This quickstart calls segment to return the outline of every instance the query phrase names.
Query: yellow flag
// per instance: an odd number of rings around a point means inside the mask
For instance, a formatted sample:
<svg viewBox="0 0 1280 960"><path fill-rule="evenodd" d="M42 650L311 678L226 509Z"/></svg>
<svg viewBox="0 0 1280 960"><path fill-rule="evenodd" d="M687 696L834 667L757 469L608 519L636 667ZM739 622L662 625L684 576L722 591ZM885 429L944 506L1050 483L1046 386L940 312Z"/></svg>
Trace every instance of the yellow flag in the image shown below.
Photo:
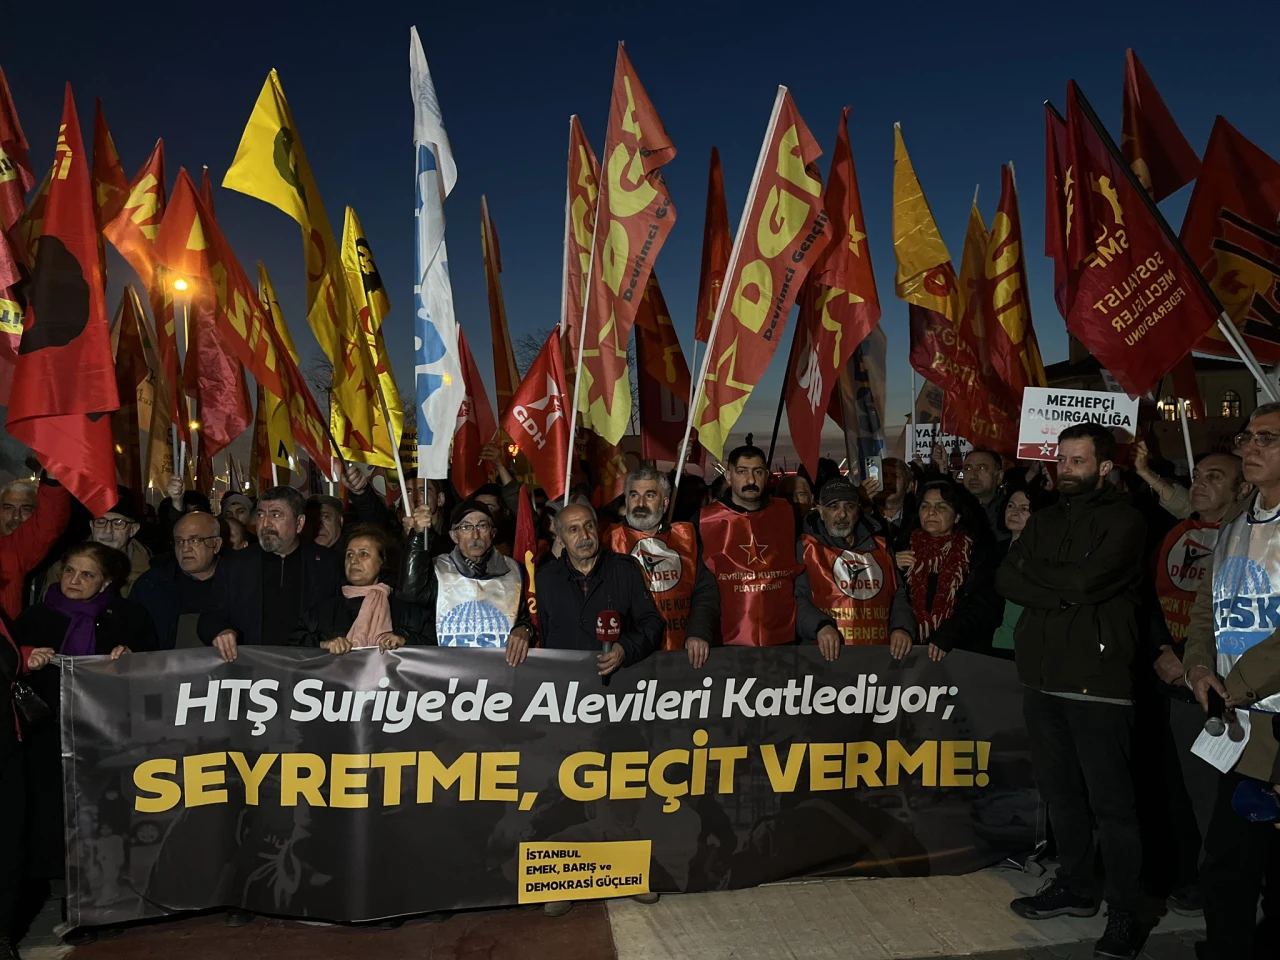
<svg viewBox="0 0 1280 960"><path fill-rule="evenodd" d="M259 387L258 402L263 412L260 418L265 424L267 433L267 448L270 452L271 462L288 470L294 469L297 452L290 426L288 411L282 400ZM265 265L260 261L258 265L259 287L259 297L283 343L296 364L298 360L298 355Z"/></svg>
<svg viewBox="0 0 1280 960"><path fill-rule="evenodd" d="M975 195L968 222L958 281L958 288L962 306L960 330L960 342L975 347L984 375L990 372L990 363L987 354L985 338L985 316L983 294L983 271L989 239L989 234L977 204Z"/></svg>
<svg viewBox="0 0 1280 960"><path fill-rule="evenodd" d="M900 128L895 125L895 152L893 194L893 238L897 267L895 286L897 296L904 301L935 311L955 324L959 321L962 309L950 256L909 158Z"/></svg>
<svg viewBox="0 0 1280 960"><path fill-rule="evenodd" d="M253 196L280 209L300 224L306 253L308 321L320 345L334 367L332 405L341 406L351 428L351 435L343 439L354 451L350 458L364 461L363 451L371 451L374 435L375 375L358 321L355 304L342 268L339 250L275 69L269 73L251 114L231 166L223 180L224 187Z"/></svg>
<svg viewBox="0 0 1280 960"><path fill-rule="evenodd" d="M375 263L370 246L356 212L349 205L345 212L342 246L342 262L348 285L354 296L367 350L378 379L378 385L390 414L394 443L398 446L403 428L403 410L381 328L391 306ZM375 398L374 417L374 449L362 458L364 462L376 466L391 467L395 464L391 437L387 430L381 399ZM348 435L347 426L341 410L336 405L330 410L334 436L340 438ZM356 451L341 450L344 457L355 458Z"/></svg>

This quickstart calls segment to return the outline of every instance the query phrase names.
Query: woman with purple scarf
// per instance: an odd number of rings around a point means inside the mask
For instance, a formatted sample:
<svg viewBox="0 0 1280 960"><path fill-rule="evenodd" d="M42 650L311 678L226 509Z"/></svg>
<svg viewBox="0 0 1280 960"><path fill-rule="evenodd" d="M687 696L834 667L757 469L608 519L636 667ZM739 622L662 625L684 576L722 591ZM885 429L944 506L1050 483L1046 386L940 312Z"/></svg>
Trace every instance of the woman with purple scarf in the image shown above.
<svg viewBox="0 0 1280 960"><path fill-rule="evenodd" d="M146 609L117 594L130 575L130 561L122 551L91 541L74 545L63 554L61 580L51 586L42 602L23 611L14 623L13 636L20 647L52 647L59 656L105 655L115 659L127 653L154 650L157 635ZM32 733L26 743L30 854L29 873L35 879L49 881L60 879L64 872L63 831L63 797L59 724L53 722ZM55 712L59 707L59 670L45 668L31 672L29 683ZM97 938L92 929L73 930L64 941L79 946Z"/></svg>

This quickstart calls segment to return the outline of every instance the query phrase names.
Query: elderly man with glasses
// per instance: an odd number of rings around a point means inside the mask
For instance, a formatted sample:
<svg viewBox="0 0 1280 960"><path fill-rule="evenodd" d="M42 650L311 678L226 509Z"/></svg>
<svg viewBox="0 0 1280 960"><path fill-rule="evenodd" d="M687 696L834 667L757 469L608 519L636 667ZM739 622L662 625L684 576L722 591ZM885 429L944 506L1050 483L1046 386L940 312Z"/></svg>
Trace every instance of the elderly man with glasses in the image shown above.
<svg viewBox="0 0 1280 960"><path fill-rule="evenodd" d="M149 570L140 577L133 587L131 599L146 609L155 625L158 642L156 649L205 649L196 632L199 615L208 608L212 582L223 541L218 520L209 513L193 512L180 517L173 529L173 553L155 557Z"/></svg>
<svg viewBox="0 0 1280 960"><path fill-rule="evenodd" d="M124 552L130 561L130 572L126 582L118 589L121 596L128 597L136 581L151 567L151 552L135 538L141 527L139 515L135 508L132 492L128 488L120 487L118 504L102 516L89 520L89 535L87 539ZM40 594L42 598L52 584L60 582L62 573L62 562L53 563L46 575Z"/></svg>
<svg viewBox="0 0 1280 960"><path fill-rule="evenodd" d="M497 525L488 505L472 498L457 505L450 516L449 534L454 546L451 552L431 559L425 548L425 531L435 526L435 507L425 504L415 508L403 580L405 594L434 611L438 645L505 649L507 663L514 666L524 662L534 635L521 568L516 562L493 548Z"/></svg>

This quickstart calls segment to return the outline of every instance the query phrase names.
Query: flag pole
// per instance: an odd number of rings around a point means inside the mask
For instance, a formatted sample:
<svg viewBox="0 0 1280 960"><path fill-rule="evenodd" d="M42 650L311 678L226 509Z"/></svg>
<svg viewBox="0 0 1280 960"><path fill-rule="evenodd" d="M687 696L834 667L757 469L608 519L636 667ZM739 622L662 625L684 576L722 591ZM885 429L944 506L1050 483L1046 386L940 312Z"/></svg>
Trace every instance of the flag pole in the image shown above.
<svg viewBox="0 0 1280 960"><path fill-rule="evenodd" d="M178 358L181 364L175 389L179 416L186 416L189 425L191 419L190 414L189 399L184 394L182 371L185 367L186 354L189 349L189 301L184 296L182 304L183 315L181 352ZM183 478L184 488L186 484L186 440L178 440L178 431L176 423L173 430L173 436L176 442L175 461L175 473Z"/></svg>
<svg viewBox="0 0 1280 960"><path fill-rule="evenodd" d="M412 510L409 503L408 490L395 436L385 392L384 386L380 378L378 378L378 391L397 476L401 491L401 501L407 518L412 519Z"/></svg>
<svg viewBox="0 0 1280 960"><path fill-rule="evenodd" d="M1217 296L1172 229L1154 201L1133 172L1106 128L1101 122L1079 85L1072 81L1080 107L1087 119L1101 138L1124 175L1130 182L1176 251L1190 269L1208 300L1219 312L1216 323L1221 333L1247 367L1271 402L1280 402L1280 391L1275 383L1265 375L1260 364L1226 312ZM1047 105L1057 114L1056 109L1046 100Z"/></svg>
<svg viewBox="0 0 1280 960"><path fill-rule="evenodd" d="M673 510L676 500L676 495L688 452L693 424L704 389L705 379L709 369L716 336L730 292L728 283L734 275L745 237L747 222L753 207L767 157L768 149L776 129L782 105L787 92L787 86L779 85L774 103L734 242L709 334L701 371L697 379L672 487L671 502Z"/></svg>
<svg viewBox="0 0 1280 960"><path fill-rule="evenodd" d="M564 253L562 267L562 286L560 320L559 324L563 347L563 338L568 334L567 323L569 268L569 247L572 225L571 205L572 191L568 176L566 182L564 228ZM570 148L568 160L568 169L572 170L573 155L572 151L573 139L573 125L577 115L570 116Z"/></svg>
<svg viewBox="0 0 1280 960"><path fill-rule="evenodd" d="M1188 463L1188 475L1190 475L1194 469L1195 463L1186 410L1189 401L1177 398L1178 410Z"/></svg>

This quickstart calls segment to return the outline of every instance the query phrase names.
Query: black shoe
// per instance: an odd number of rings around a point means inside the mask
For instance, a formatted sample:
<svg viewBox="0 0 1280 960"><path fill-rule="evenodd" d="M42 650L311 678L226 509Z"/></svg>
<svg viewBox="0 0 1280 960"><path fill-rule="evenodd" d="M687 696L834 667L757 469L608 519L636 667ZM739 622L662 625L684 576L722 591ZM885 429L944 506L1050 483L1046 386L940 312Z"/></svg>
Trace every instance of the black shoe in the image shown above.
<svg viewBox="0 0 1280 960"><path fill-rule="evenodd" d="M1199 887L1195 885L1190 885L1173 892L1166 901L1169 910L1176 914L1187 917L1203 917L1203 902Z"/></svg>
<svg viewBox="0 0 1280 960"><path fill-rule="evenodd" d="M19 956L15 947L8 937L0 937L0 960L19 960Z"/></svg>
<svg viewBox="0 0 1280 960"><path fill-rule="evenodd" d="M1135 914L1126 911L1109 908L1107 916L1107 925L1103 936L1095 945L1094 958L1113 958L1113 960L1134 960L1139 954L1146 940L1148 931Z"/></svg>
<svg viewBox="0 0 1280 960"><path fill-rule="evenodd" d="M228 909L225 915L225 926L232 928L238 928L252 923L255 919L255 915L247 911L235 909Z"/></svg>
<svg viewBox="0 0 1280 960"><path fill-rule="evenodd" d="M1092 917L1096 915L1100 907L1090 898L1078 896L1070 892L1065 885L1055 878L1044 885L1036 895L1014 899L1010 905L1012 911L1023 918L1036 920L1053 918L1061 916Z"/></svg>

